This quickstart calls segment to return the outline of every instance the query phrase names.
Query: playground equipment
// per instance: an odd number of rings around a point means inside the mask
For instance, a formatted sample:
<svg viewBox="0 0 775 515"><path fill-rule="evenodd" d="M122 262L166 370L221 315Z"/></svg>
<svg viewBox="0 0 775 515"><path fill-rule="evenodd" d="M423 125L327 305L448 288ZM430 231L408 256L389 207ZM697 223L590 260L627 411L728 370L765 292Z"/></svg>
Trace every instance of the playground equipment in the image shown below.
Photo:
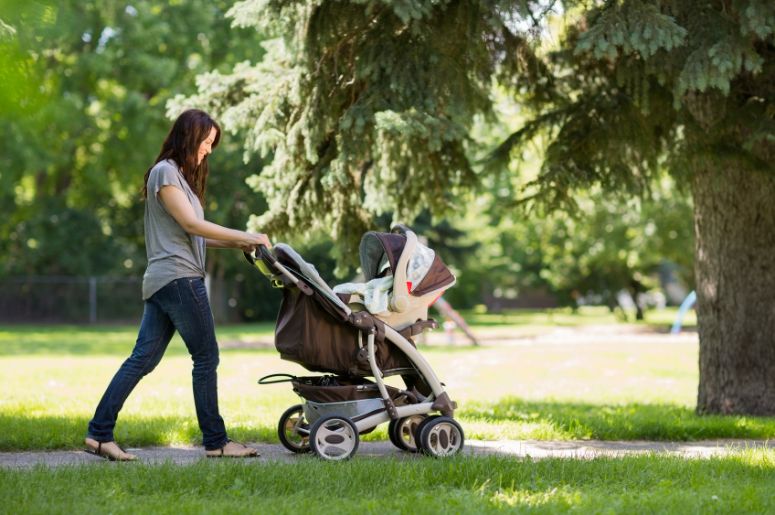
<svg viewBox="0 0 775 515"><path fill-rule="evenodd" d="M671 329L671 334L679 334L683 323L683 319L688 310L692 308L696 302L697 298L695 291L691 291L687 296L682 303L679 308L676 319Z"/></svg>

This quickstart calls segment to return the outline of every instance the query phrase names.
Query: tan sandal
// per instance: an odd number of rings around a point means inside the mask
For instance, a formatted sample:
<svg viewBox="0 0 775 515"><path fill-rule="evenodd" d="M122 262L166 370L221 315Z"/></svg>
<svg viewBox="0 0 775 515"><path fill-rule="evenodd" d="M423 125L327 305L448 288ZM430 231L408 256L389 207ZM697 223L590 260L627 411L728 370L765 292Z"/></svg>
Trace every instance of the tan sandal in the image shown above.
<svg viewBox="0 0 775 515"><path fill-rule="evenodd" d="M224 446L218 449L210 450L205 451L208 458L217 458L226 457L237 458L258 457L259 455L258 450L238 442L229 439Z"/></svg>
<svg viewBox="0 0 775 515"><path fill-rule="evenodd" d="M126 452L125 450L113 441L107 442L99 442L91 438L86 438L85 443L86 447L85 452L113 461L133 461L137 460L137 456Z"/></svg>

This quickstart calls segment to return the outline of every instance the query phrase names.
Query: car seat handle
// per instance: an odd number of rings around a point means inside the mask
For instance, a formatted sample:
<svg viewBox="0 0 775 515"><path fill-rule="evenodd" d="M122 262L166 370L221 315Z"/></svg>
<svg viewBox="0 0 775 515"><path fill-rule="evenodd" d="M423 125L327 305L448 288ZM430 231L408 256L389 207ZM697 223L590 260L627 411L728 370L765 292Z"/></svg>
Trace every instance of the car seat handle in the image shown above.
<svg viewBox="0 0 775 515"><path fill-rule="evenodd" d="M390 310L397 312L405 312L409 307L409 287L407 283L407 272L409 261L415 250L418 242L417 237L414 232L404 226L405 230L406 243L393 273L394 277L393 286L393 294L390 303Z"/></svg>
<svg viewBox="0 0 775 515"><path fill-rule="evenodd" d="M411 230L407 225L400 223L395 223L391 228L391 232L394 233L404 235L408 232L411 232Z"/></svg>

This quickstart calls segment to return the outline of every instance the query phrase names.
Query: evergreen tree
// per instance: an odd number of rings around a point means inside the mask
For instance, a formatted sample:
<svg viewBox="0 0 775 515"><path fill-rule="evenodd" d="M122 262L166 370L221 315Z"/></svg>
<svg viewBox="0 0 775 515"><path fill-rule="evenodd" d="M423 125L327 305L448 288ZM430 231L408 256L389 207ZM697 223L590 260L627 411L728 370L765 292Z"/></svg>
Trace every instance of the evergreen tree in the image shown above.
<svg viewBox="0 0 775 515"><path fill-rule="evenodd" d="M238 27L253 26L262 31L271 31L278 37L265 45L268 54L262 62L237 66L230 75L214 73L200 77L198 95L171 103L173 109L195 105L214 112L231 131L247 130L246 150L274 157L252 184L269 198L270 210L253 221L255 226L277 237L327 230L344 248L353 249L364 231L374 227L374 217L391 212L395 221L410 221L426 207L437 215L455 209L461 200L459 194L474 184L476 178L469 161L470 143L468 132L474 113L488 110L490 82L498 57L512 41L505 41L503 20L489 15L491 2L420 1L416 0L329 2L247 0L236 4L229 13ZM350 264L357 262L357 255L349 251Z"/></svg>
<svg viewBox="0 0 775 515"><path fill-rule="evenodd" d="M560 205L572 200L572 191L581 185L602 184L606 189L647 193L652 178L662 164L692 189L695 225L695 265L700 333L700 379L697 408L700 413L775 414L775 347L772 339L775 329L772 302L775 280L771 259L775 246L775 3L768 0L698 1L690 0L649 1L621 0L603 3L584 13L579 22L571 24L559 49L547 54L550 87L538 92L521 92L526 103L536 108L534 118L511 136L497 152L495 158L519 158L519 151L534 135L550 140L534 193Z"/></svg>
<svg viewBox="0 0 775 515"><path fill-rule="evenodd" d="M525 145L536 140L547 143L540 175L526 186L525 198L541 200L551 207L574 207L573 191L597 185L605 191L648 195L650 182L665 168L691 187L695 215L696 267L701 344L698 412L775 414L775 321L771 301L775 283L770 256L775 252L775 122L775 4L770 0L610 0L603 2L553 1L421 0L243 0L230 9L236 25L273 30L279 37L267 46L267 58L256 64L243 63L227 76L214 73L200 78L200 94L185 101L217 111L232 130L248 130L247 149L273 155L272 165L253 181L268 196L270 211L253 222L274 235L330 227L340 242L356 240L376 213L389 212L406 221L425 206L440 214L464 202L460 194L477 182L470 163L476 151L468 134L474 114L490 112L492 81L516 95L531 119L493 153L490 170L503 173L520 160ZM559 47L551 51L530 44L528 35L551 9L562 10L565 27Z"/></svg>

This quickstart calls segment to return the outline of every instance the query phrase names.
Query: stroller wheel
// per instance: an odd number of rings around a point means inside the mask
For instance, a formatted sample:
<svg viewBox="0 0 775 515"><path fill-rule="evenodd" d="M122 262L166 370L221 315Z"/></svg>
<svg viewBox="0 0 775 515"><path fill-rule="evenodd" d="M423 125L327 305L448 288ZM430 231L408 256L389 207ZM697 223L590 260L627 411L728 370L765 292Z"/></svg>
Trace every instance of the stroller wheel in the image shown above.
<svg viewBox="0 0 775 515"><path fill-rule="evenodd" d="M334 461L345 460L353 456L357 450L359 443L359 435L355 424L348 418L344 416L330 415L319 419L313 424L310 430L310 443L312 448L318 456L326 460Z"/></svg>
<svg viewBox="0 0 775 515"><path fill-rule="evenodd" d="M415 436L418 428L423 421L427 419L427 415L415 415L390 421L388 428L388 434L391 442L399 449L411 452L418 452Z"/></svg>
<svg viewBox="0 0 775 515"><path fill-rule="evenodd" d="M284 412L280 418L278 426L278 436L283 446L287 449L295 453L305 453L310 451L309 436L309 425L304 416L303 406L300 403L291 407Z"/></svg>
<svg viewBox="0 0 775 515"><path fill-rule="evenodd" d="M420 426L417 438L418 447L427 455L435 457L441 457L450 456L458 453L463 448L464 442L464 435L463 430L459 423L450 417L445 416L431 417L424 423Z"/></svg>

